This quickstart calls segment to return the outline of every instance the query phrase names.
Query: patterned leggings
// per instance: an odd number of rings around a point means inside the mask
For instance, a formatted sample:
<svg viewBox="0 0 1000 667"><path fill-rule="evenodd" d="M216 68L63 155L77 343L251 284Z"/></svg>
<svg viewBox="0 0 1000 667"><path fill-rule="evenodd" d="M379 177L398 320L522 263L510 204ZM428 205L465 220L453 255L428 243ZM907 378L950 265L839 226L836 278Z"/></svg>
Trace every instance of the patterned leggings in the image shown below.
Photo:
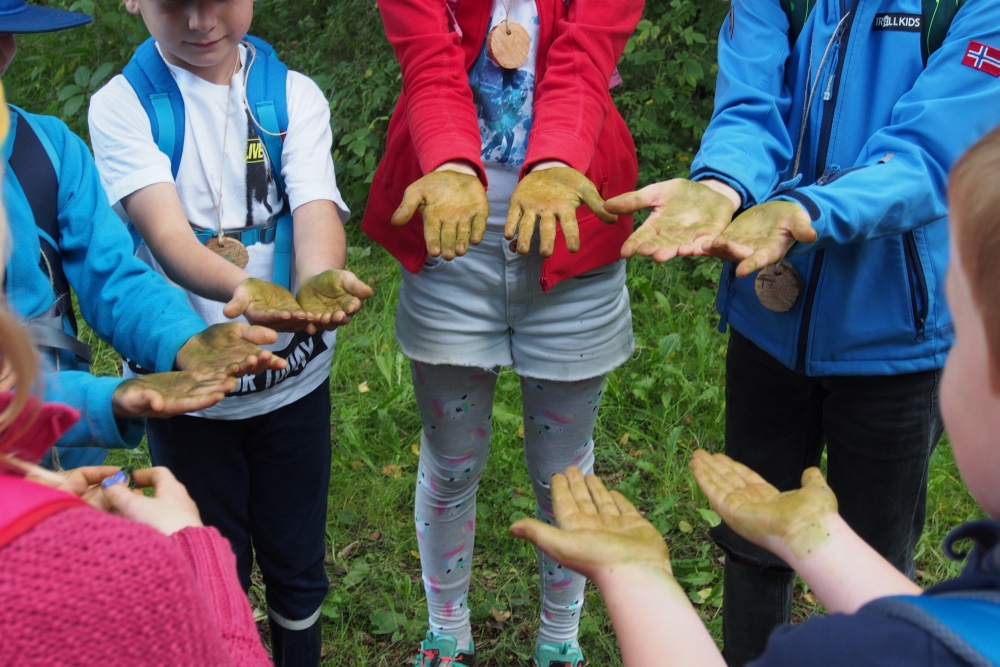
<svg viewBox="0 0 1000 667"><path fill-rule="evenodd" d="M472 639L467 601L475 534L477 487L489 453L492 424L492 410L497 374L482 369L411 362L413 382L423 427L415 505L415 520L431 629L437 635L454 635L463 649ZM574 464L586 474L592 472L594 459L592 437L605 380L603 376L577 382L561 382L521 378L525 454L537 501L537 517L554 525L549 485L550 476ZM586 578L567 570L539 552L542 586L540 643L576 642Z"/></svg>

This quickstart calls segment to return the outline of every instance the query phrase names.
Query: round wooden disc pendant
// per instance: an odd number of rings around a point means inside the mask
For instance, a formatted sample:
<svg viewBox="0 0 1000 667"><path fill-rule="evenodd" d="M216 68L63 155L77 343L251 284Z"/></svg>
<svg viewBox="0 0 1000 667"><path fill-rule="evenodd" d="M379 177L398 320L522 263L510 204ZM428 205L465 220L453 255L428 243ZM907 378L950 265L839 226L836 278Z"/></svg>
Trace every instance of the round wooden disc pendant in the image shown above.
<svg viewBox="0 0 1000 667"><path fill-rule="evenodd" d="M247 266L249 259L248 249L238 240L228 237L223 237L221 245L218 237L213 237L204 244L209 250L242 269Z"/></svg>
<svg viewBox="0 0 1000 667"><path fill-rule="evenodd" d="M760 270L755 280L755 291L759 300L764 307L772 311L781 313L788 312L793 307L802 291L802 281L795 267L789 262L783 260L778 263Z"/></svg>
<svg viewBox="0 0 1000 667"><path fill-rule="evenodd" d="M526 62L530 48L530 38L526 30L519 23L505 20L490 31L488 38L488 53L503 69L516 69L520 67Z"/></svg>

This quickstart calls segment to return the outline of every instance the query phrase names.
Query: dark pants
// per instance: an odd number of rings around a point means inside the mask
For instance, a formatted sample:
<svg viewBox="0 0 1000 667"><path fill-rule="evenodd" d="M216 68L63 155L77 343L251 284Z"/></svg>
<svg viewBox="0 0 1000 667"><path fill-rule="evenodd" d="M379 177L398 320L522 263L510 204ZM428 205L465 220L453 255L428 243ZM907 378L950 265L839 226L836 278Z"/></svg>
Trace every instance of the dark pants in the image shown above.
<svg viewBox="0 0 1000 667"><path fill-rule="evenodd" d="M204 524L216 527L229 541L237 558L238 575L245 590L249 590L253 553L263 574L269 610L288 621L300 621L311 618L321 606L329 585L324 565L326 517L331 460L329 387L325 381L318 388L292 404L263 415L240 420L222 420L185 416L148 421L149 446L154 465L167 466L187 488L198 507Z"/></svg>
<svg viewBox="0 0 1000 667"><path fill-rule="evenodd" d="M732 331L727 354L725 451L729 456L753 469L782 491L800 488L803 469L820 464L824 444L827 450L827 479L837 497L840 515L859 535L902 572L913 577L913 554L924 526L929 456L944 431L937 404L941 370L893 376L850 376L808 377L787 368L736 331ZM712 531L713 538L727 553L724 582L723 625L726 661L732 667L740 666L762 654L771 629L789 621L794 575L780 559L743 539L724 524Z"/></svg>

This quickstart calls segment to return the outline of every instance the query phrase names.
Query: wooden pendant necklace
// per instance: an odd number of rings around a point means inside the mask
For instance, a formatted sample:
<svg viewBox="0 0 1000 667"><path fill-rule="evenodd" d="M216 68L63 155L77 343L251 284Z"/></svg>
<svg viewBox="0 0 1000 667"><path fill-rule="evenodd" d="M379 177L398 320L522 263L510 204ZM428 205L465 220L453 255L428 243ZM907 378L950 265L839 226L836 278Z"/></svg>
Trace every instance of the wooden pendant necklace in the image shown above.
<svg viewBox="0 0 1000 667"><path fill-rule="evenodd" d="M530 49L530 38L525 28L516 22L511 22L509 18L510 10L516 0L512 0L504 6L506 16L504 20L492 29L487 37L488 53L502 68L510 70L519 68L526 62Z"/></svg>
<svg viewBox="0 0 1000 667"><path fill-rule="evenodd" d="M247 265L250 258L246 246L237 239L225 236L222 223L224 177L226 153L226 146L228 135L229 118L231 110L232 82L240 65L239 57L236 62L227 91L227 105L221 154L219 195L217 200L210 181L207 170L203 161L202 166L205 176L209 194L216 214L218 229L217 235L206 242L205 246L214 253L243 270Z"/></svg>

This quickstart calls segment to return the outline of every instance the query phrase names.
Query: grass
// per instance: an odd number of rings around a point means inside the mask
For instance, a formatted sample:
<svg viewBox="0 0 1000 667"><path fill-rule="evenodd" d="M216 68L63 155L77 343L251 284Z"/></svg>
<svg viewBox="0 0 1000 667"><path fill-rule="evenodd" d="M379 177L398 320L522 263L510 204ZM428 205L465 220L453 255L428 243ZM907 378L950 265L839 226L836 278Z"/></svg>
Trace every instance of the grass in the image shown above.
<svg viewBox="0 0 1000 667"><path fill-rule="evenodd" d="M385 125L399 86L398 68L382 35L376 6L369 0L261 0L254 30L277 45L290 66L313 76L331 101L339 185L356 213L349 230L349 266L377 289L362 314L340 333L330 379L332 468L327 561L332 586L323 608L325 666L408 664L425 629L426 615L412 517L419 425L405 360L392 336L398 265L356 229L371 173L381 152ZM595 437L597 472L644 510L670 544L677 576L716 638L721 634L721 553L708 539L707 530L717 519L697 489L685 463L696 446L718 452L722 447L724 411L723 372L727 337L718 333L713 301L719 266L714 260L677 259L661 267L644 260L631 261L627 270L638 350L633 358L609 376ZM493 447L479 493L477 545L469 603L481 665L525 665L538 627L538 576L533 550L507 536L508 524L533 510L532 488L523 462L519 390L515 375L502 372L497 386ZM662 22L683 31L696 6L686 0L647 0L647 14L658 23L641 28L637 48L622 70L626 84L615 91L635 132L645 172L664 177L689 160L698 140L693 127L704 122L700 105L675 114L669 105L710 98L710 89L691 91L701 66L689 60L671 60L711 48L711 43L692 46L692 35L660 36L665 42L649 41ZM60 114L78 132L85 133L85 106L77 103L121 66L143 31L117 0L51 0L47 4L78 7L99 17L89 28L46 36L20 36L18 61L4 79L10 98L36 112ZM945 440L931 459L927 528L918 550L918 580L925 586L957 574L960 566L943 558L940 545L947 531L982 513L966 493ZM591 665L620 665L615 639L600 597L591 589L581 620L581 639ZM94 347L97 374L119 374L117 354L85 328L82 334ZM804 586L799 586L793 611L797 620L821 610ZM110 462L144 465L149 459L144 447L111 453ZM250 595L261 619L262 587L256 583ZM660 82L651 96L641 88L644 79ZM662 116L642 116L666 104ZM645 68L657 68L658 78L648 76Z"/></svg>
<svg viewBox="0 0 1000 667"><path fill-rule="evenodd" d="M398 665L408 662L426 628L426 612L411 514L420 428L405 360L392 335L398 268L389 256L351 227L349 267L377 287L361 316L340 332L330 380L333 461L327 540L331 589L323 608L325 665ZM631 499L665 535L672 551L676 574L716 638L721 634L722 552L708 540L707 530L716 520L685 465L695 447L721 451L724 415L723 377L726 337L718 333L713 301L717 262L682 259L659 267L647 261L631 262L628 275L637 343L636 355L609 377L595 438L597 472ZM513 372L502 372L497 387L493 449L479 490L477 541L469 606L482 665L525 665L538 627L538 577L533 549L507 536L509 523L533 511L532 488L523 462L519 386ZM927 529L918 549L919 582L925 586L957 574L959 565L945 559L939 547L946 532L981 513L963 486L946 440L934 452L929 485ZM620 665L614 634L599 596L591 589L581 620L581 638L591 664ZM797 621L822 610L800 581L793 610ZM114 373L114 355L101 343L96 346L101 371ZM113 460L144 461L143 449L133 453L115 452ZM260 610L263 590L256 584L251 596Z"/></svg>

